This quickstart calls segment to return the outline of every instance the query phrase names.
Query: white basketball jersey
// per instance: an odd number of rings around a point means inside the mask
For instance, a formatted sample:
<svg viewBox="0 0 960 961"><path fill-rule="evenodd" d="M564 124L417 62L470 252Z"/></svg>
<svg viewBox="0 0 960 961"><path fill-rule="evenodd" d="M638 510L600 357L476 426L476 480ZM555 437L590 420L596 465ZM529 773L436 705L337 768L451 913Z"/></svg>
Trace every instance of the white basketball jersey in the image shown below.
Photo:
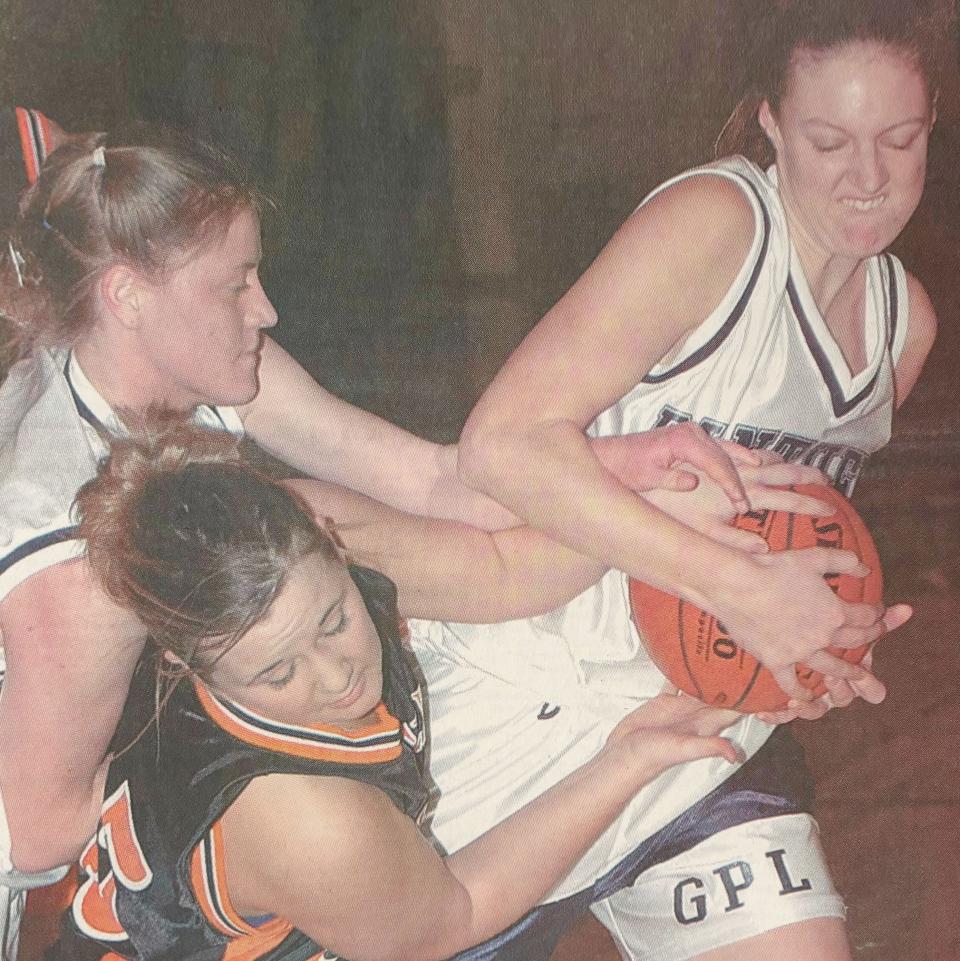
<svg viewBox="0 0 960 961"><path fill-rule="evenodd" d="M868 260L865 273L865 368L854 376L814 302L796 255L792 252L783 210L775 185L775 170L768 175L743 158L731 158L684 174L658 188L657 193L684 177L707 174L722 176L739 185L755 210L756 229L751 251L733 286L710 316L651 371L627 396L597 418L590 431L598 435L616 435L692 419L716 437L733 440L747 447L773 449L790 461L812 464L823 470L842 493L850 495L867 456L889 441L893 398L893 370L906 338L907 297L905 272L899 261L888 253Z"/></svg>
<svg viewBox="0 0 960 961"><path fill-rule="evenodd" d="M71 506L78 489L95 475L99 461L107 452L106 436L120 431L120 424L110 406L85 376L70 350L41 350L14 365L0 387L0 600L30 575L50 565L83 553L84 543L78 539ZM242 435L242 422L234 409L200 406L194 414L197 424Z"/></svg>
<svg viewBox="0 0 960 961"><path fill-rule="evenodd" d="M788 460L814 464L826 472L842 492L850 493L867 455L889 440L893 403L893 367L903 347L907 325L906 285L903 267L889 254L870 259L866 272L865 324L866 368L853 377L812 298L791 246L773 170L769 175L740 157L687 172L663 185L657 192L684 177L706 175L727 177L741 188L754 209L756 228L750 253L730 290L709 317L651 371L632 391L595 420L590 433L600 436L621 434L692 419L715 436L778 451ZM412 623L414 648L427 676L433 735L431 771L442 793L432 827L442 843L456 850L596 753L616 719L661 690L664 678L645 653L631 622L626 576L610 571L599 583L550 615L496 625ZM600 871L725 779L732 769L722 761L705 761L668 772L647 788L551 896L559 897L584 887ZM749 756L768 738L770 727L746 716L729 731Z"/></svg>

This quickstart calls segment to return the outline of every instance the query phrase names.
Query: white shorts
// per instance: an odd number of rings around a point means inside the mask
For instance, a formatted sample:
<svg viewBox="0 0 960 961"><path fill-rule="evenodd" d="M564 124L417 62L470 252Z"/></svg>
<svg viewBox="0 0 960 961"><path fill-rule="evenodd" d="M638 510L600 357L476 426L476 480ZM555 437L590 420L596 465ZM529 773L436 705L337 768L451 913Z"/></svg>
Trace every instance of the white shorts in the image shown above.
<svg viewBox="0 0 960 961"><path fill-rule="evenodd" d="M592 912L609 931L624 958L634 961L681 961L788 924L816 918L845 918L845 907L832 882L820 843L818 826L810 814L798 813L750 821L722 830L675 857L645 870L632 885L591 906Z"/></svg>

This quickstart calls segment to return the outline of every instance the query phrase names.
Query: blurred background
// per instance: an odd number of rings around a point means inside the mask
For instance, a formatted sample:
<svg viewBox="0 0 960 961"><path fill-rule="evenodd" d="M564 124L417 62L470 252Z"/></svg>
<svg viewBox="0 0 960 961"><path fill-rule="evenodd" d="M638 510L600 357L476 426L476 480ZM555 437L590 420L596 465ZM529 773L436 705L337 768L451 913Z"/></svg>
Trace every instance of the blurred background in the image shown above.
<svg viewBox="0 0 960 961"><path fill-rule="evenodd" d="M586 266L651 186L710 155L714 139L742 91L742 37L756 0L546 0L534 4L454 0L0 0L1 102L38 107L69 130L103 129L132 118L161 120L191 129L244 158L277 207L265 219L264 282L282 317L276 335L327 388L432 439L453 441L476 398L513 347ZM891 598L916 604L915 620L877 651L877 664L892 693L880 709L857 706L801 730L820 785L819 814L840 886L848 898L857 957L880 961L956 961L960 956L960 770L951 748L960 739L959 656L956 642L960 439L957 368L960 99L954 62L941 96L927 194L897 251L927 287L941 316L941 334L923 378L899 418L895 441L865 474L856 498L880 544ZM613 950L587 925L570 956L600 957Z"/></svg>

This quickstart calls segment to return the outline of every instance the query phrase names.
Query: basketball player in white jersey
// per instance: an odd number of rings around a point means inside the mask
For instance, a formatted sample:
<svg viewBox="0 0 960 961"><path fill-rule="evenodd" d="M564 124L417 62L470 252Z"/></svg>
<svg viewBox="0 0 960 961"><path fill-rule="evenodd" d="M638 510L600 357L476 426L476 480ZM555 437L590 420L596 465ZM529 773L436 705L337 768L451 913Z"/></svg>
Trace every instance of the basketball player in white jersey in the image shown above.
<svg viewBox="0 0 960 961"><path fill-rule="evenodd" d="M645 542L634 497L589 455L581 431L610 434L693 420L715 435L821 467L842 491L850 493L866 457L888 441L892 413L913 387L935 335L935 313L922 287L886 250L916 208L923 188L927 143L935 118L938 37L943 22L923 6L878 0L850 5L810 0L771 6L772 28L752 56L758 67L756 90L742 112L761 127L776 164L766 169L740 157L726 159L668 182L640 206L581 278L521 345L476 407L460 445L464 474L518 514L632 575L642 576ZM815 827L794 787L777 789L770 773L791 750L782 733L765 747L772 726L752 716L731 729L766 787L744 791L713 764L653 784L569 879L553 893L558 900L584 887L601 859L620 859L634 884L595 908L625 957L661 961L748 959L850 959L840 903L818 848ZM415 623L415 647L425 668L436 718L432 769L443 794L433 823L439 839L454 849L598 747L603 732L632 703L656 693L662 681L631 628L625 575L614 573L556 614L495 628ZM728 597L753 597L763 606L770 558L754 557L755 581L684 546L678 531L675 556L663 562L685 566L690 585L701 575L714 580L713 609L789 690L795 682L789 650L764 649L749 619L724 607ZM629 853L712 790L710 807L698 810L699 823L715 822L686 851L669 846L649 871L629 864ZM874 681L837 684L831 686L836 701L883 698ZM792 609L802 609L819 591L798 559ZM795 702L771 721L821 714L826 705ZM759 794L790 800L789 806L762 810ZM531 470L543 480L535 495L518 479ZM806 662L831 673L831 657L823 651ZM465 766L461 745L483 744ZM906 609L888 612L888 626L902 622Z"/></svg>

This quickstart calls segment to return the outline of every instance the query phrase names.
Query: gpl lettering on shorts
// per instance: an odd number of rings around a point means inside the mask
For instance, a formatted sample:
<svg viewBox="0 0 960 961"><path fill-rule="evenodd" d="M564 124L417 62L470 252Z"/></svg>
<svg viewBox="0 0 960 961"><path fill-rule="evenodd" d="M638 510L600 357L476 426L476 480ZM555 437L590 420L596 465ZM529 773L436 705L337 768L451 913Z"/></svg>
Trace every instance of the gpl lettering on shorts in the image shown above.
<svg viewBox="0 0 960 961"><path fill-rule="evenodd" d="M779 896L788 896L813 889L810 880L806 878L793 879L789 870L784 849L765 852L766 861L757 866L756 874L749 861L737 860L713 869L712 874L721 881L719 885L694 875L679 882L674 889L674 914L679 924L688 925L704 921L710 913L721 910L726 913L741 909L749 904L751 888L777 884Z"/></svg>

